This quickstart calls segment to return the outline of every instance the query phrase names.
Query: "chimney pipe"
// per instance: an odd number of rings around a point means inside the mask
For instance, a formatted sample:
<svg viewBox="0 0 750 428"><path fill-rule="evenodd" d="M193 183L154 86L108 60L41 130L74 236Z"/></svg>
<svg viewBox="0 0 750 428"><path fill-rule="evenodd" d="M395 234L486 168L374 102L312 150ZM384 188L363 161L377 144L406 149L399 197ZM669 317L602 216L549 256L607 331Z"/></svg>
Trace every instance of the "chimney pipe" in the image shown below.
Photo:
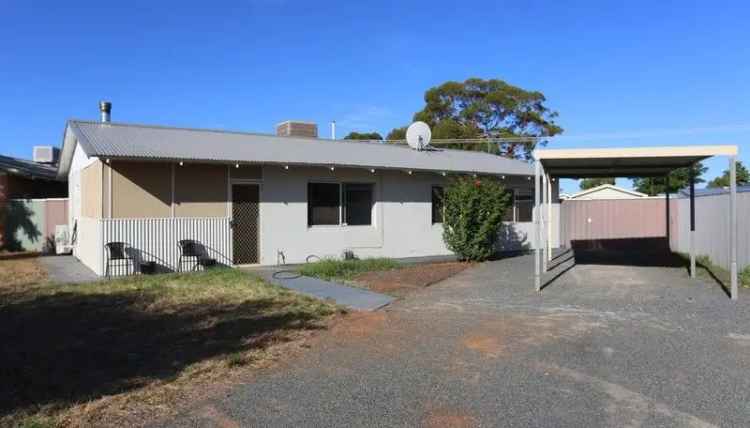
<svg viewBox="0 0 750 428"><path fill-rule="evenodd" d="M336 139L336 123L337 122L333 121L331 123L331 139L334 140Z"/></svg>
<svg viewBox="0 0 750 428"><path fill-rule="evenodd" d="M111 110L112 106L111 102L105 101L101 101L99 102L99 106L101 117L101 122L105 123L109 123L111 120Z"/></svg>

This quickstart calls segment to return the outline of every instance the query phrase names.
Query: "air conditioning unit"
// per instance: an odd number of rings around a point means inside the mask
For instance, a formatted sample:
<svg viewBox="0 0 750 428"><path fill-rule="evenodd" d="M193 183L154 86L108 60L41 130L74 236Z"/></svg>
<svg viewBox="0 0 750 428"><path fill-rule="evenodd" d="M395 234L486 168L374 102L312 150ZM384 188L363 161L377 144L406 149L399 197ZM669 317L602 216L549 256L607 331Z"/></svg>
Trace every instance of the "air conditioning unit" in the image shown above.
<svg viewBox="0 0 750 428"><path fill-rule="evenodd" d="M73 246L71 242L68 225L55 225L55 253L59 255L62 254L70 254L73 250Z"/></svg>
<svg viewBox="0 0 750 428"><path fill-rule="evenodd" d="M33 146L33 159L35 163L54 164L58 162L59 156L59 150L57 147L49 146Z"/></svg>

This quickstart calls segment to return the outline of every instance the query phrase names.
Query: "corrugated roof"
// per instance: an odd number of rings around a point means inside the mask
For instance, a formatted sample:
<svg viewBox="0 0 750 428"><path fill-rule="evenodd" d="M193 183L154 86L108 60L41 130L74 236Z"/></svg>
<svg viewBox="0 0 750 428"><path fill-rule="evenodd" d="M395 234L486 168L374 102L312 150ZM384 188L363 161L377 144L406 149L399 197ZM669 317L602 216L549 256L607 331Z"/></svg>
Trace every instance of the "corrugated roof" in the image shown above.
<svg viewBox="0 0 750 428"><path fill-rule="evenodd" d="M415 151L407 146L377 143L292 137L202 129L177 128L143 125L77 121L70 121L69 126L87 155L105 158L123 158L165 160L203 161L304 165L342 166L384 169L393 169L437 171L502 175L533 175L533 169L529 163L480 152L440 149L425 151Z"/></svg>
<svg viewBox="0 0 750 428"><path fill-rule="evenodd" d="M57 178L57 165L52 165L40 164L30 160L8 157L0 155L0 170L10 174L23 176L27 177L54 180Z"/></svg>
<svg viewBox="0 0 750 428"><path fill-rule="evenodd" d="M730 193L730 189L727 187L723 187L721 188L709 188L695 189L695 196L697 197L718 195ZM737 193L741 193L750 192L750 185L738 185L736 188ZM690 193L688 188L682 189L679 193L680 197L689 198Z"/></svg>

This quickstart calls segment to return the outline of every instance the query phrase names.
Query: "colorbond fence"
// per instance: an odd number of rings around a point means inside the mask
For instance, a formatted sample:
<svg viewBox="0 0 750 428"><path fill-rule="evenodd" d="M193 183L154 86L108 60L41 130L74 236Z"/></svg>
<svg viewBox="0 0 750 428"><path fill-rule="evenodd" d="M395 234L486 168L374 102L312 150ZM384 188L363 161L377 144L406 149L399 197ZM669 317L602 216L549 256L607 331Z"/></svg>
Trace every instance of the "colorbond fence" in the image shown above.
<svg viewBox="0 0 750 428"><path fill-rule="evenodd" d="M690 202L687 197L670 198L670 217L668 230L666 203L664 198L609 200L598 200L564 201L561 205L561 243L568 248L573 242L582 243L595 248L603 246L619 241L632 241L636 246L639 240L651 243L656 238L669 238L669 245L673 251L689 253L689 240ZM697 196L695 200L696 224L695 247L696 255L706 255L717 265L729 270L729 194L725 192L720 194ZM742 269L750 264L750 191L744 189L737 194L738 234L738 268Z"/></svg>
<svg viewBox="0 0 750 428"><path fill-rule="evenodd" d="M60 225L66 225L68 220L68 200L64 198L57 198L53 199L13 199L0 203L0 248L10 251L23 251L54 252L54 244L55 226Z"/></svg>
<svg viewBox="0 0 750 428"><path fill-rule="evenodd" d="M666 200L662 198L642 199L582 200L565 200L561 205L561 233L562 241L565 246L570 247L572 242L583 243L595 247L604 241L625 240L635 240L647 238L664 238L666 244L666 238L677 233L676 220L679 216L676 201L670 199L670 208L669 213L671 218L669 231L667 227L667 211Z"/></svg>
<svg viewBox="0 0 750 428"><path fill-rule="evenodd" d="M723 193L714 195L696 196L695 201L695 243L696 255L707 255L712 262L726 269L730 269L729 228L729 193ZM750 265L750 193L749 189L738 189L737 198L737 259L738 269L741 270ZM672 247L674 251L689 253L689 199L682 198L678 200L680 216L678 223L678 231Z"/></svg>

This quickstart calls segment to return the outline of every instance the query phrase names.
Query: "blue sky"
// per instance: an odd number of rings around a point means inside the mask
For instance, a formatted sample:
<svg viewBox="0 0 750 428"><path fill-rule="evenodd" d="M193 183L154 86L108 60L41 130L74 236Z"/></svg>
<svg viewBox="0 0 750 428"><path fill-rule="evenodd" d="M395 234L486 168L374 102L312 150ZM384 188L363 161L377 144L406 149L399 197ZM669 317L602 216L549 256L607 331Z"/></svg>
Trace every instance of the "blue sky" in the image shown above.
<svg viewBox="0 0 750 428"><path fill-rule="evenodd" d="M112 100L114 121L271 132L275 123L289 118L318 121L321 135L329 135L328 122L336 119L340 136L351 130L385 132L410 121L412 114L422 107L424 90L448 80L463 80L468 77L500 78L521 87L543 91L550 107L559 111L565 137L552 142L550 147L579 147L724 143L739 144L743 161L750 162L750 58L748 54L750 6L738 2L537 2L389 2L327 1L141 2L45 2L0 0L0 153L29 158L33 144L58 144L67 118L96 118L98 99ZM709 179L727 167L725 158L709 161ZM565 182L565 190L576 190L575 183Z"/></svg>

